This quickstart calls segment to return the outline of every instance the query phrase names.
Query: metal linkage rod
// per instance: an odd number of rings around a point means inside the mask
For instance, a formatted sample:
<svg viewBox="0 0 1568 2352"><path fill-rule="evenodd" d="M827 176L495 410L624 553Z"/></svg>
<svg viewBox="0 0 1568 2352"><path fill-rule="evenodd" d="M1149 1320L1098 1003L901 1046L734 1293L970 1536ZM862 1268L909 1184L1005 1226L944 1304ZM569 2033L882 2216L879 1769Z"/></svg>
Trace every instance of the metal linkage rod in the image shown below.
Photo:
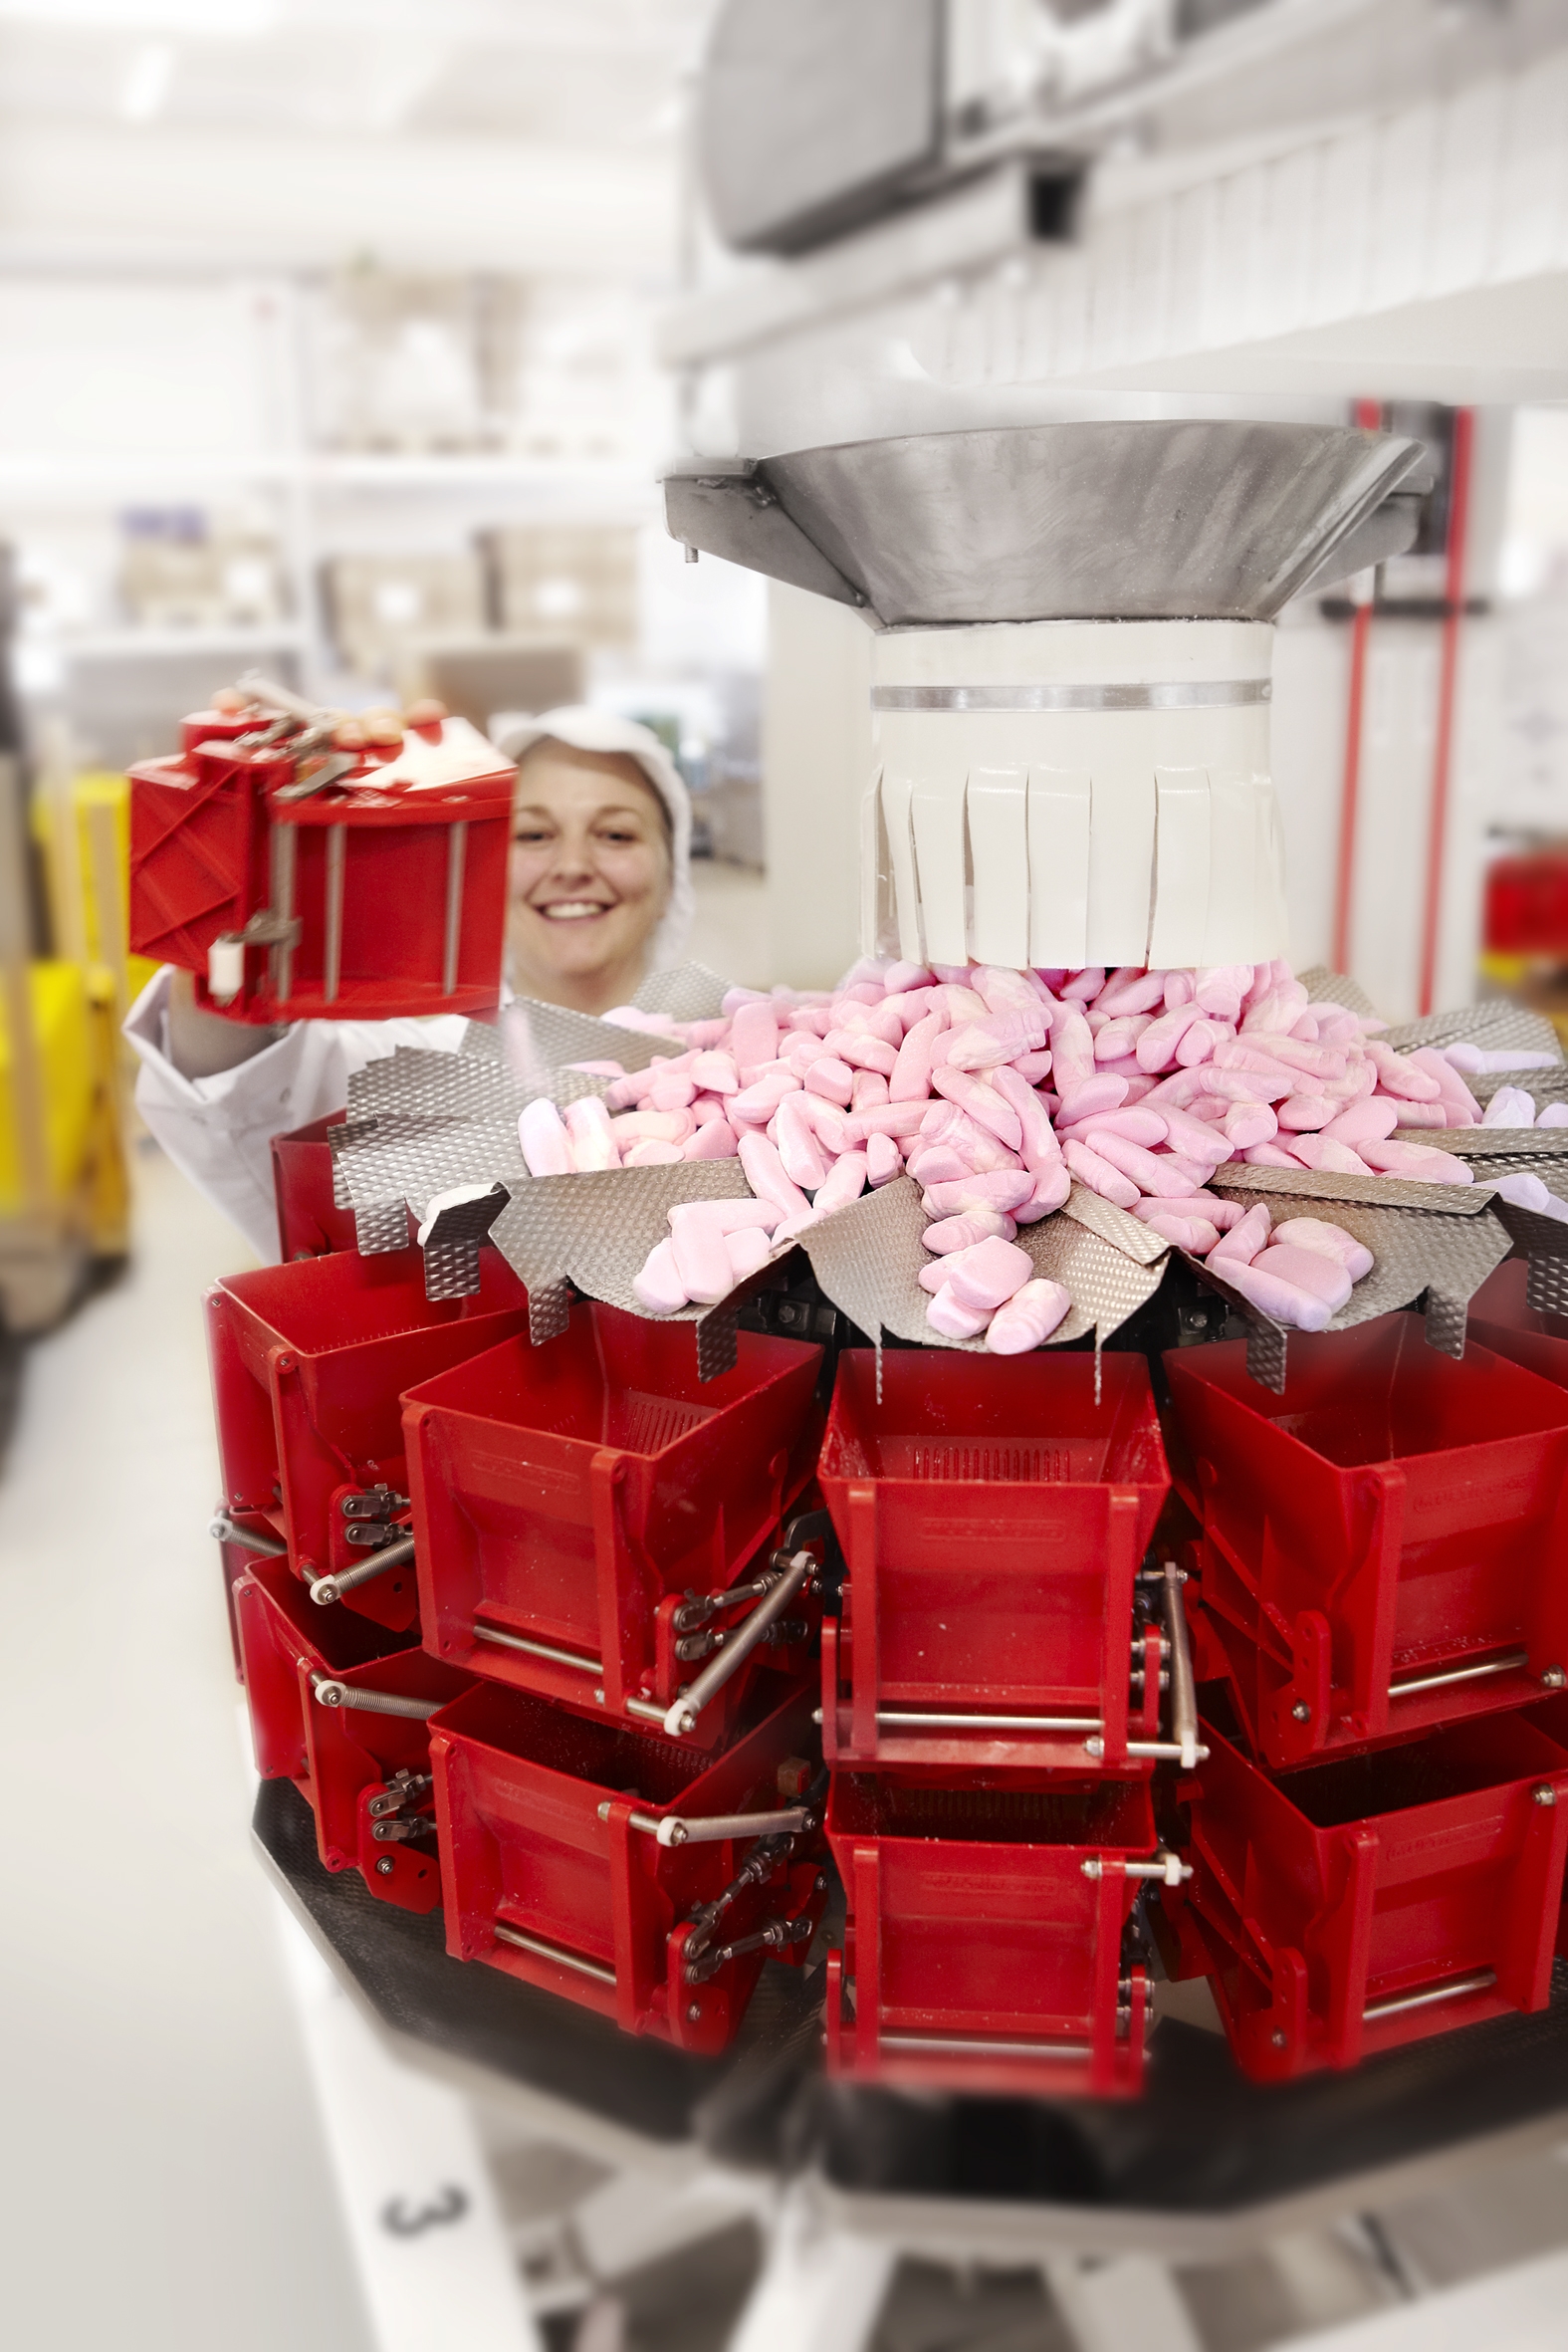
<svg viewBox="0 0 1568 2352"><path fill-rule="evenodd" d="M310 1586L311 1598L319 1605L326 1606L336 1602L348 1592L383 1575L392 1569L412 1561L415 1555L415 1539L411 1532L372 1552L368 1557L352 1566L314 1580Z"/></svg>
<svg viewBox="0 0 1568 2352"><path fill-rule="evenodd" d="M286 1557L288 1552L287 1542L267 1530L239 1527L226 1513L219 1512L211 1522L209 1531L218 1541L230 1543L262 1556Z"/></svg>
<svg viewBox="0 0 1568 2352"><path fill-rule="evenodd" d="M371 1712L417 1721L427 1721L448 1703L444 1698L426 1699L351 1686L327 1676L312 1676L314 1695L319 1705Z"/></svg>
<svg viewBox="0 0 1568 2352"><path fill-rule="evenodd" d="M795 1552L765 1597L739 1627L729 1635L725 1647L712 1658L685 1693L662 1715L663 1729L669 1738L684 1738L694 1729L699 1715L735 1673L819 1565L811 1553Z"/></svg>

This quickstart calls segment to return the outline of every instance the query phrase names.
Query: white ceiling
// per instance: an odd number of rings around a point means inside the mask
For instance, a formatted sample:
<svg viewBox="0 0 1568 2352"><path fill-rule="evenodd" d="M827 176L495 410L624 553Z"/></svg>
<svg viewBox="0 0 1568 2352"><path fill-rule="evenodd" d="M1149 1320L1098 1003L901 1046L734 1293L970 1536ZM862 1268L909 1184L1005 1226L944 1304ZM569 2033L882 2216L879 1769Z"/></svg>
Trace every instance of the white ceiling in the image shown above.
<svg viewBox="0 0 1568 2352"><path fill-rule="evenodd" d="M136 259L170 262L333 263L369 246L386 262L660 276L673 259L677 136L682 85L699 56L712 0L0 0L0 262Z"/></svg>

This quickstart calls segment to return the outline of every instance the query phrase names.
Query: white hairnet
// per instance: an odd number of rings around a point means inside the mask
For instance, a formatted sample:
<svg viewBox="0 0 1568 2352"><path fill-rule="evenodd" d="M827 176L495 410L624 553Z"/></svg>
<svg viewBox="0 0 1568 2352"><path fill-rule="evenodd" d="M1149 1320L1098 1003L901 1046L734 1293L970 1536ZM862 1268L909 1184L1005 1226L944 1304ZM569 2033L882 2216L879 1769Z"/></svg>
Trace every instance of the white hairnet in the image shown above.
<svg viewBox="0 0 1568 2352"><path fill-rule="evenodd" d="M637 763L669 815L671 842L671 886L668 904L650 945L647 969L653 971L675 968L681 963L696 908L690 870L692 816L689 794L668 752L651 730L639 723L586 706L561 706L538 716L508 712L492 716L488 729L492 742L509 758L520 761L535 744L548 738L583 752L627 756Z"/></svg>

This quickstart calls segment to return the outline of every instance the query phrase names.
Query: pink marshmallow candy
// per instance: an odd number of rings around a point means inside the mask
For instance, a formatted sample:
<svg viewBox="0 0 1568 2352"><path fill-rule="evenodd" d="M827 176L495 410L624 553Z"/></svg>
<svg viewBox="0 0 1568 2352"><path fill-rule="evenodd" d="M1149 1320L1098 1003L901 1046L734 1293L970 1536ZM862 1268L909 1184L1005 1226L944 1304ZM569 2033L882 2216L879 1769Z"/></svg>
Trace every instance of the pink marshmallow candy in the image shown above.
<svg viewBox="0 0 1568 2352"><path fill-rule="evenodd" d="M1277 1242L1299 1249L1314 1250L1334 1260L1343 1267L1353 1284L1372 1271L1375 1259L1370 1251L1341 1228L1329 1222L1309 1217L1286 1220L1276 1228L1274 1237Z"/></svg>
<svg viewBox="0 0 1568 2352"><path fill-rule="evenodd" d="M993 1315L987 1333L987 1346L993 1353L1009 1354L1023 1353L1043 1344L1066 1316L1072 1304L1070 1294L1061 1284L1037 1277L1023 1284Z"/></svg>
<svg viewBox="0 0 1568 2352"><path fill-rule="evenodd" d="M1013 1213L1029 1199L1034 1189L1034 1181L1027 1171L1003 1170L927 1186L923 1196L929 1216L943 1217L982 1208Z"/></svg>
<svg viewBox="0 0 1568 2352"><path fill-rule="evenodd" d="M867 1183L873 1189L878 1189L899 1177L903 1171L903 1157L895 1140L885 1133L873 1133L867 1140L865 1146Z"/></svg>
<svg viewBox="0 0 1568 2352"><path fill-rule="evenodd" d="M756 1196L775 1205L787 1217L810 1207L804 1194L786 1175L776 1146L765 1135L749 1134L740 1138L738 1153L744 1173Z"/></svg>
<svg viewBox="0 0 1568 2352"><path fill-rule="evenodd" d="M1338 1311L1349 1299L1353 1286L1350 1274L1340 1262L1318 1251L1303 1249L1281 1242L1277 1230L1268 1247L1251 1264L1326 1301L1330 1314Z"/></svg>
<svg viewBox="0 0 1568 2352"><path fill-rule="evenodd" d="M932 1299L926 1311L926 1318L930 1327L945 1338L964 1339L976 1337L986 1330L990 1317L987 1311L976 1311L966 1307L955 1297L951 1285L944 1284Z"/></svg>
<svg viewBox="0 0 1568 2352"><path fill-rule="evenodd" d="M994 1236L946 1258L941 1263L959 1303L977 1311L993 1311L1032 1277L1032 1262L1024 1249Z"/></svg>
<svg viewBox="0 0 1568 2352"><path fill-rule="evenodd" d="M1228 1231L1224 1232L1210 1254L1211 1264L1228 1267L1232 1264L1250 1264L1264 1247L1270 1236L1271 1216L1266 1204L1259 1202L1251 1208Z"/></svg>
<svg viewBox="0 0 1568 2352"><path fill-rule="evenodd" d="M1063 1146L1063 1161L1070 1174L1089 1189L1120 1207L1131 1209L1140 1197L1140 1187L1096 1150L1083 1142L1069 1141Z"/></svg>
<svg viewBox="0 0 1568 2352"><path fill-rule="evenodd" d="M988 1239L998 1238L1010 1243L1017 1229L1011 1216L992 1212L972 1212L964 1216L948 1217L927 1224L922 1235L923 1246L929 1251L943 1257L968 1249Z"/></svg>
<svg viewBox="0 0 1568 2352"><path fill-rule="evenodd" d="M597 1096L578 1098L565 1107L564 1123L570 1143L575 1172L596 1172L620 1167L620 1149L603 1102Z"/></svg>
<svg viewBox="0 0 1568 2352"><path fill-rule="evenodd" d="M554 1102L541 1097L526 1105L519 1118L519 1136L522 1155L531 1175L537 1178L576 1173L576 1167L569 1134Z"/></svg>
<svg viewBox="0 0 1568 2352"><path fill-rule="evenodd" d="M1232 1288L1271 1320L1308 1331L1325 1330L1332 1312L1326 1301L1314 1294L1301 1290L1255 1261L1245 1264L1232 1259L1220 1262L1212 1252L1209 1261Z"/></svg>
<svg viewBox="0 0 1568 2352"><path fill-rule="evenodd" d="M819 1216L829 1215L858 1199L865 1188L867 1175L867 1153L863 1150L852 1150L839 1157L816 1192L812 1204Z"/></svg>
<svg viewBox="0 0 1568 2352"><path fill-rule="evenodd" d="M690 1302L676 1267L672 1244L667 1239L655 1245L637 1276L633 1277L632 1290L639 1303L652 1315L666 1315L678 1311Z"/></svg>

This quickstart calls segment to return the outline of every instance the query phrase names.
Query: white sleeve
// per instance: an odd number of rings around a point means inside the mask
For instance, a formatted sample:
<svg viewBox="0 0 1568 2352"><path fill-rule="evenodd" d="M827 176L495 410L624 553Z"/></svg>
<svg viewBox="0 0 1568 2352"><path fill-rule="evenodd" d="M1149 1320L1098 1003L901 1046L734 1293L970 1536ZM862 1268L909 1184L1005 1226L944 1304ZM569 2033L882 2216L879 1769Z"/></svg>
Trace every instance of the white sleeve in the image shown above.
<svg viewBox="0 0 1568 2352"><path fill-rule="evenodd" d="M163 967L132 1006L123 1029L141 1063L135 1089L137 1107L158 1144L198 1190L235 1224L265 1263L277 1263L280 1253L270 1145L273 1137L344 1108L348 1074L403 1045L456 1052L467 1024L458 1016L379 1023L303 1022L239 1066L203 1079L188 1079L173 1065L166 1049L166 1011L172 968Z"/></svg>

